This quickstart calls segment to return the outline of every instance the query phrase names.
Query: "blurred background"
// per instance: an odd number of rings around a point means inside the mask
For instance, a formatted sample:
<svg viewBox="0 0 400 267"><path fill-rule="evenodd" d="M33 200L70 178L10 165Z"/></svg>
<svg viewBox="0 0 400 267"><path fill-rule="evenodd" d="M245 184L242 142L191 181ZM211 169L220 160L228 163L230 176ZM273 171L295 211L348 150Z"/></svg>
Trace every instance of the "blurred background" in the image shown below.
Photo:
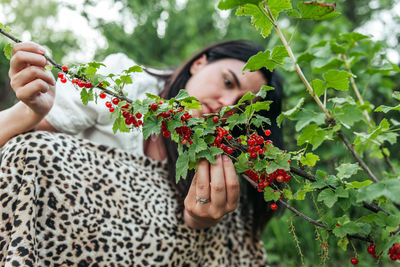
<svg viewBox="0 0 400 267"><path fill-rule="evenodd" d="M84 63L95 60L102 61L106 55L117 52L125 53L139 64L157 68L178 66L193 53L211 43L223 40L236 39L247 39L255 41L270 49L281 42L274 33L265 40L250 23L249 17L237 17L230 11L218 11L216 0L71 0L67 1L55 0L0 0L0 23L10 26L14 35L25 41L33 41L45 46L54 60L62 64ZM400 87L400 77L383 70L391 62L398 65L400 61L399 51L400 31L400 0L337 0L337 10L343 14L337 19L323 22L307 21L299 22L289 17L281 16L280 24L290 42L295 54L299 55L320 41L335 38L341 33L356 31L371 36L370 40L363 42L359 49L363 53L352 66L352 72L364 82L358 85L365 99L372 105L376 107L382 104L391 105L393 101L392 92ZM272 220L266 228L263 238L269 257L270 264L274 266L298 266L302 264L295 240L288 227L292 215L288 212ZM295 217L293 221L306 266L320 266L322 257L326 257L319 241L315 241L315 230L313 226ZM284 80L284 91L286 96L283 102L284 110L295 106L304 87L289 66L280 70ZM8 77L9 61L0 52L0 110L5 109L14 104L16 99L10 87ZM320 167L331 172L335 167L333 159L349 157L348 153L340 146L326 146L322 145L315 153L321 156ZM349 260L353 255L338 248L337 244L328 242L327 265L336 266L349 265ZM286 147L290 150L296 150L295 127L289 123L283 123ZM305 213L311 216L315 211L307 201L312 202L312 199L294 203ZM332 52L326 52L322 49L317 55L321 63L326 63L333 58ZM400 147L394 146L391 151L393 158L400 158ZM374 263L365 255L359 266L368 266ZM376 66L380 71L362 71L366 64L372 68ZM312 75L311 64L304 66L306 75ZM0 38L0 47L2 51L8 41L4 38ZM367 246L356 245L364 254ZM379 113L374 113L373 118L379 123ZM379 170L381 162L371 161ZM392 123L398 120L392 114ZM299 1L295 0L291 5L296 6Z"/></svg>

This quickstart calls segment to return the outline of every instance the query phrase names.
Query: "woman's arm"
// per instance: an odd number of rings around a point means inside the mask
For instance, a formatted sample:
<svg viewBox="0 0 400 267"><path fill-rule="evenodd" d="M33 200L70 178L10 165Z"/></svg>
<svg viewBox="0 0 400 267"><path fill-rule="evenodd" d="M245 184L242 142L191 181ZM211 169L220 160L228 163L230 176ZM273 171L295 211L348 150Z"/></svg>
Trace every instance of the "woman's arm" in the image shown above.
<svg viewBox="0 0 400 267"><path fill-rule="evenodd" d="M44 68L47 64L47 60L43 57L44 49L37 44L28 42L15 44L13 50L13 57L11 57L9 74L11 85L17 97L21 101L8 109L0 112L0 146L2 146L12 137L18 134L34 129L38 126L45 130L46 122L40 123L53 105L55 93L55 80L51 73Z"/></svg>

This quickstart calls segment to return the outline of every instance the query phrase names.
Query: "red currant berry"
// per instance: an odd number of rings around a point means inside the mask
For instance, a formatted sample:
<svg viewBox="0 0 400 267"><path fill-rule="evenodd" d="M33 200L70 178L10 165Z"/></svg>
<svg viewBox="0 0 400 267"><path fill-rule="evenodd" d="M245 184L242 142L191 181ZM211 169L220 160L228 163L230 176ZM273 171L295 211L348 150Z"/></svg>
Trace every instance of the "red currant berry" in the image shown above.
<svg viewBox="0 0 400 267"><path fill-rule="evenodd" d="M352 257L350 261L352 265L357 265L359 261L358 260L358 259L353 257L353 259Z"/></svg>
<svg viewBox="0 0 400 267"><path fill-rule="evenodd" d="M342 226L338 223L336 223L336 226L338 227Z"/></svg>
<svg viewBox="0 0 400 267"><path fill-rule="evenodd" d="M113 104L118 105L119 101L119 99L117 98L113 98L112 100Z"/></svg>
<svg viewBox="0 0 400 267"><path fill-rule="evenodd" d="M136 118L138 119L142 118L142 114L140 113L136 113Z"/></svg>
<svg viewBox="0 0 400 267"><path fill-rule="evenodd" d="M257 153L254 153L254 152L250 154L251 159L256 159L257 157Z"/></svg>
<svg viewBox="0 0 400 267"><path fill-rule="evenodd" d="M111 108L112 106L111 102L107 101L105 104L107 108Z"/></svg>
<svg viewBox="0 0 400 267"><path fill-rule="evenodd" d="M181 142L181 144L185 145L187 142L186 138L185 140L184 138Z"/></svg>
<svg viewBox="0 0 400 267"><path fill-rule="evenodd" d="M102 87L103 85L103 83L99 83L99 86Z"/></svg>
<svg viewBox="0 0 400 267"><path fill-rule="evenodd" d="M189 145L192 145L193 143L193 141L191 139L189 142Z"/></svg>
<svg viewBox="0 0 400 267"><path fill-rule="evenodd" d="M216 123L220 120L219 119L218 116L214 116L213 118L213 122Z"/></svg>
<svg viewBox="0 0 400 267"><path fill-rule="evenodd" d="M106 94L104 93L100 93L99 97L102 99L105 99L106 98Z"/></svg>
<svg viewBox="0 0 400 267"><path fill-rule="evenodd" d="M265 135L268 136L271 134L271 131L267 129L266 131L265 129Z"/></svg>
<svg viewBox="0 0 400 267"><path fill-rule="evenodd" d="M67 81L67 79L66 78L62 78L59 80L63 83L66 83Z"/></svg>
<svg viewBox="0 0 400 267"><path fill-rule="evenodd" d="M110 108L109 109L109 110L111 113L115 111L116 110L112 107Z"/></svg>
<svg viewBox="0 0 400 267"><path fill-rule="evenodd" d="M249 139L248 144L250 146L254 146L256 142L254 139Z"/></svg>
<svg viewBox="0 0 400 267"><path fill-rule="evenodd" d="M228 140L231 140L232 138L231 134L230 136L229 134L227 137Z"/></svg>
<svg viewBox="0 0 400 267"><path fill-rule="evenodd" d="M273 203L270 205L270 208L273 210L277 210L278 207L277 204Z"/></svg>
<svg viewBox="0 0 400 267"><path fill-rule="evenodd" d="M229 111L228 114L228 116L232 116L233 114L233 112Z"/></svg>
<svg viewBox="0 0 400 267"><path fill-rule="evenodd" d="M62 69L65 73L66 72L68 71L68 67L64 65L63 67L62 65Z"/></svg>
<svg viewBox="0 0 400 267"><path fill-rule="evenodd" d="M276 181L280 183L284 181L284 177L282 175L278 175L276 178Z"/></svg>
<svg viewBox="0 0 400 267"><path fill-rule="evenodd" d="M58 78L62 79L64 76L65 75L61 72L58 73Z"/></svg>
<svg viewBox="0 0 400 267"><path fill-rule="evenodd" d="M90 82L86 82L85 85L86 88L91 88L92 87L92 83Z"/></svg>
<svg viewBox="0 0 400 267"><path fill-rule="evenodd" d="M167 131L164 131L163 134L164 137L169 138L170 137L170 133L167 129Z"/></svg>
<svg viewBox="0 0 400 267"><path fill-rule="evenodd" d="M164 102L163 101L159 101L159 103L161 106Z"/></svg>
<svg viewBox="0 0 400 267"><path fill-rule="evenodd" d="M225 151L226 151L227 154L231 154L233 151L232 147L227 147Z"/></svg>
<svg viewBox="0 0 400 267"><path fill-rule="evenodd" d="M156 111L158 109L158 105L155 103L153 103L150 108L154 111Z"/></svg>
<svg viewBox="0 0 400 267"><path fill-rule="evenodd" d="M85 85L85 83L83 81L79 80L78 83L77 83L80 88L84 87Z"/></svg>

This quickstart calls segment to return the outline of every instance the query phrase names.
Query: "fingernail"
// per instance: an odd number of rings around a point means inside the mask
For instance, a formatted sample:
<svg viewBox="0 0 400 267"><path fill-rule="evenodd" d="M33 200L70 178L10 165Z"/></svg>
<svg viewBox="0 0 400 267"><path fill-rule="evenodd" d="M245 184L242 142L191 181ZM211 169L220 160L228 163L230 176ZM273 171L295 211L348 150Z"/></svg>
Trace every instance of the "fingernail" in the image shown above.
<svg viewBox="0 0 400 267"><path fill-rule="evenodd" d="M46 51L43 47L39 46L38 49L39 53L45 54Z"/></svg>

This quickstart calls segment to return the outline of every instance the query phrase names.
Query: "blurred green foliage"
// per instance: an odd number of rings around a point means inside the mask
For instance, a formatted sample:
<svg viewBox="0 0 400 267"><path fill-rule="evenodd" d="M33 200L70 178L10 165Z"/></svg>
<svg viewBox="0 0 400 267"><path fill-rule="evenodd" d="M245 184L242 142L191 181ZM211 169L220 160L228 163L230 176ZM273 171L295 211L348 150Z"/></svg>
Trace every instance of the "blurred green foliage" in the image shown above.
<svg viewBox="0 0 400 267"><path fill-rule="evenodd" d="M126 30L122 22L107 22L103 19L92 20L84 10L81 15L91 20L91 24L103 34L107 40L107 47L96 52L96 59L101 60L110 53L123 52L140 64L157 67L177 66L199 49L214 42L231 39L250 39L270 48L280 43L276 35L271 35L268 40L264 40L250 23L248 18L220 12L216 8L216 1L204 0L189 0L185 1L167 0L133 0L119 1L123 6L122 11L137 23L132 33ZM282 28L297 56L307 51L316 56L316 60L300 63L306 75L310 80L320 77L311 69L325 64L337 56L330 51L329 45L314 49L309 46L324 40L330 40L338 37L340 33L350 32L369 21L374 14L381 10L390 10L396 2L395 0L337 0L337 8L343 15L336 19L322 22L308 21L298 22L290 17L283 17L282 21L289 26ZM18 36L30 32L32 40L47 47L56 61L60 63L65 54L78 48L78 41L71 31L57 31L48 26L54 21L61 4L55 0L42 1L38 0L0 0L0 6L4 11L7 23ZM393 106L394 102L391 96L394 89L400 87L400 78L384 71L373 71L373 68L382 68L387 56L380 51L387 45L384 41L376 43L368 40L360 43L357 49L367 54L357 57L351 64L352 71L356 76L356 82L364 99L376 108L382 104ZM281 266L300 266L301 262L294 238L285 225L289 225L292 215L289 211L282 216L275 218L268 225L263 235L263 239L272 265ZM305 266L319 266L322 245L315 241L316 235L314 226L298 218L293 218L294 226L304 257ZM322 159L318 162L318 168L333 173L336 167L335 162L350 160L351 156L337 140L332 140L339 145L333 146L322 145L315 153ZM295 106L304 87L297 76L289 66L281 70L284 81L284 111ZM0 110L8 107L16 101L9 84L7 75L9 63L0 52ZM328 241L329 263L333 266L349 265L349 260L352 256L341 250L337 244ZM297 146L297 133L293 124L285 120L283 125L287 150L295 150ZM360 266L368 266L373 264L372 258L365 252L367 243L354 243L360 254ZM294 207L300 209L311 217L316 212L312 199L292 203ZM373 158L368 163L373 169L381 171L386 168L383 161ZM400 146L395 144L390 151L392 159L400 159ZM99 1L85 0L84 7L96 6ZM315 105L308 99L304 105L305 109L315 109ZM367 131L367 124L357 121L360 131ZM380 122L382 114L372 112L374 121ZM328 97L340 96L340 92L331 90ZM399 120L392 111L388 117L395 122ZM5 44L5 38L0 38L1 49ZM363 156L368 160L370 151L366 151ZM291 2L295 7L300 0L295 0Z"/></svg>

